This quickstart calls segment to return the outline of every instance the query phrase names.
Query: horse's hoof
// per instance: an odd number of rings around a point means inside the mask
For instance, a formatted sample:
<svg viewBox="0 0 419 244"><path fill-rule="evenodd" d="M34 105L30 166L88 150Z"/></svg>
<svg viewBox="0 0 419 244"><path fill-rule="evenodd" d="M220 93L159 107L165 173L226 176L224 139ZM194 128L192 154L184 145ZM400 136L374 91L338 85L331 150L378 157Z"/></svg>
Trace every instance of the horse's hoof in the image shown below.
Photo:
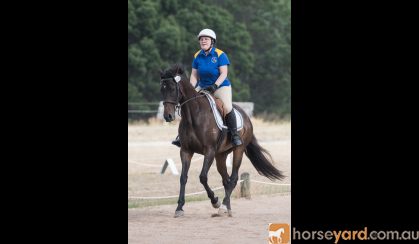
<svg viewBox="0 0 419 244"><path fill-rule="evenodd" d="M228 215L229 217L233 217L232 212L231 210L228 210Z"/></svg>
<svg viewBox="0 0 419 244"><path fill-rule="evenodd" d="M221 204L220 200L217 199L217 203L211 205L215 208L220 208Z"/></svg>
<svg viewBox="0 0 419 244"><path fill-rule="evenodd" d="M227 215L229 210L227 209L226 205L222 204L218 210L218 215L224 216Z"/></svg>
<svg viewBox="0 0 419 244"><path fill-rule="evenodd" d="M175 218L179 217L184 216L184 211L182 210L179 210L175 211L174 219Z"/></svg>

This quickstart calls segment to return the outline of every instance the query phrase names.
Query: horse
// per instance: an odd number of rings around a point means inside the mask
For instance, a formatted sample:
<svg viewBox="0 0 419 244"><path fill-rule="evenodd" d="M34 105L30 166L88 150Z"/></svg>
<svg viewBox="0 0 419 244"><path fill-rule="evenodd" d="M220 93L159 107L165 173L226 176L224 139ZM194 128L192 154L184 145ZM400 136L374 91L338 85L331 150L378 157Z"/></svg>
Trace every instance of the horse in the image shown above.
<svg viewBox="0 0 419 244"><path fill-rule="evenodd" d="M274 231L269 231L269 243L275 244L275 243L281 244L282 242L282 235L285 231L285 229L283 228L279 228L278 230ZM276 237L276 242L274 241L273 237Z"/></svg>
<svg viewBox="0 0 419 244"><path fill-rule="evenodd" d="M180 109L181 113L181 120L179 124L178 131L181 143L180 154L182 166L180 181L180 189L177 208L174 217L179 217L184 215L185 191L191 159L195 153L204 155L203 166L199 177L201 183L205 189L213 207L219 210L219 214L228 214L231 218L232 214L230 200L231 193L237 184L238 178L238 173L244 152L258 172L258 173L272 180L276 179L281 180L285 177L283 172L274 167L272 158L268 151L260 146L253 132L253 127L249 116L238 106L233 103L233 107L241 113L243 120L243 128L239 131L243 144L235 147L231 144L231 139L227 134L227 130L220 130L217 126L208 100L205 95L197 92L190 82L184 71L182 65L176 64L164 71L160 71L160 90L163 100L164 110L163 115L166 122L172 122L175 118L176 110ZM217 169L222 178L225 194L222 205L209 186L207 182L207 174L215 158ZM227 155L233 151L232 171L230 177L227 171L226 162Z"/></svg>

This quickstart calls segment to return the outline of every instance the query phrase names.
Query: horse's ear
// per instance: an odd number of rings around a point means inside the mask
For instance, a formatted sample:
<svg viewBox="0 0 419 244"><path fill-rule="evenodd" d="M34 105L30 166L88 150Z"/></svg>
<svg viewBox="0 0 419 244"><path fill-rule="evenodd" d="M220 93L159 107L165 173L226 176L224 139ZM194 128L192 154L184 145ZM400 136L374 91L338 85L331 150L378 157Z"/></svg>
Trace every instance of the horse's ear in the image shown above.
<svg viewBox="0 0 419 244"><path fill-rule="evenodd" d="M181 75L184 74L184 69L182 64L180 63L176 63L174 66L174 67L176 71L176 73Z"/></svg>
<svg viewBox="0 0 419 244"><path fill-rule="evenodd" d="M164 73L163 70L159 69L161 70L159 70L160 78L162 78Z"/></svg>

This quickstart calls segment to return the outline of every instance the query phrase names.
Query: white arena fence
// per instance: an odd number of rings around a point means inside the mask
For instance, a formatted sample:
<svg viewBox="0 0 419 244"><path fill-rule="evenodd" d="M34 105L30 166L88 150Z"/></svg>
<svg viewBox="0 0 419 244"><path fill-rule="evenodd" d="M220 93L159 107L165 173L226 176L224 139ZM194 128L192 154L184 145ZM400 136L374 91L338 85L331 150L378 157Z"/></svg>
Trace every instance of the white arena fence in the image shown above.
<svg viewBox="0 0 419 244"><path fill-rule="evenodd" d="M137 103L128 103L128 119L135 120L143 119L147 119L153 117L157 117L157 119L159 119L163 120L163 109L164 111L163 102L161 101L159 102L153 102L145 103L147 102ZM232 103L236 104L242 108L246 113L249 117L253 117L254 103L252 102L234 102ZM180 119L180 116L176 116L177 119Z"/></svg>

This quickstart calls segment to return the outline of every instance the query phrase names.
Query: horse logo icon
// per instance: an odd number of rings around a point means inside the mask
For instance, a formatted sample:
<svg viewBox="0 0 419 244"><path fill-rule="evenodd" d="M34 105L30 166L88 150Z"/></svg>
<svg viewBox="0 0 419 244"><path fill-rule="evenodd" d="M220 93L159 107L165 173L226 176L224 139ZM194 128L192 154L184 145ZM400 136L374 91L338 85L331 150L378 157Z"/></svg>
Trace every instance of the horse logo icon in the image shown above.
<svg viewBox="0 0 419 244"><path fill-rule="evenodd" d="M280 224L270 223L268 228L269 230L269 234L268 243L271 244L281 244L288 243L290 239L290 228L289 224Z"/></svg>

